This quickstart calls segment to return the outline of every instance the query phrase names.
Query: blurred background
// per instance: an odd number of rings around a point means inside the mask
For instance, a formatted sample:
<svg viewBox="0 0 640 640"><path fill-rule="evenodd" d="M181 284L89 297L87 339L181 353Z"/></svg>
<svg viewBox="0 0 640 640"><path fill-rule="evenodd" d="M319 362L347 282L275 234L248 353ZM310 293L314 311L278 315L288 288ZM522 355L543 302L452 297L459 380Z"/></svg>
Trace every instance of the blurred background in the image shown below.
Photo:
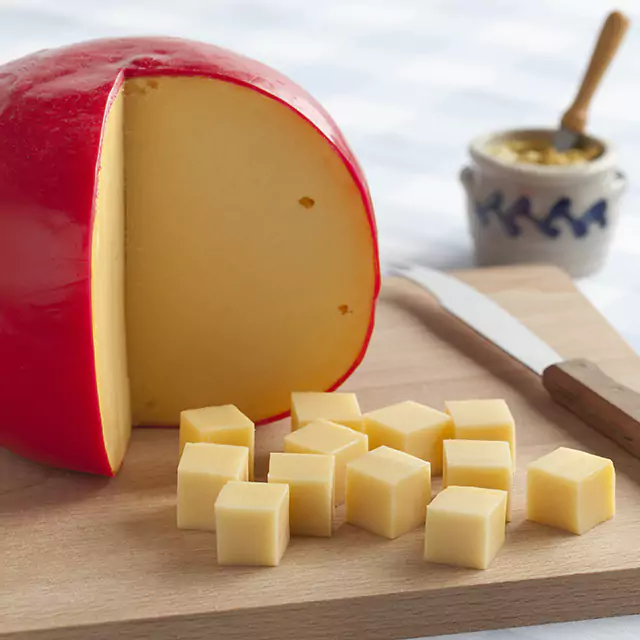
<svg viewBox="0 0 640 640"><path fill-rule="evenodd" d="M622 204L622 220L609 263L601 273L578 284L624 336L640 351L640 327L634 318L640 307L640 171L635 171L640 157L640 86L635 79L640 75L640 7L635 0L620 1L614 6L607 0L538 0L532 3L509 0L227 0L111 0L102 3L85 0L0 0L0 63L39 49L97 37L144 34L166 34L208 41L256 58L288 74L318 98L339 123L365 169L376 205L383 262L406 256L443 269L473 265L473 259L458 174L467 157L466 146L473 137L492 130L531 125L553 126L572 99L605 14L616 7L629 15L632 26L592 105L589 131L612 142L619 152L619 164L629 177L629 189Z"/></svg>

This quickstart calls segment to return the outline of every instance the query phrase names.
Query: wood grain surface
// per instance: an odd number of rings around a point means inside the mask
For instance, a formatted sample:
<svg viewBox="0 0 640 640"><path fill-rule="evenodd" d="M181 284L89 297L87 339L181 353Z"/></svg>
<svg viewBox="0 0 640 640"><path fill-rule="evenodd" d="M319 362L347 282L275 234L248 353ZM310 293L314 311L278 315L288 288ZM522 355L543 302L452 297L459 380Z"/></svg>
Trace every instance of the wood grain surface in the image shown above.
<svg viewBox="0 0 640 640"><path fill-rule="evenodd" d="M174 524L178 432L171 430L136 430L121 474L111 480L44 468L0 451L0 638L68 639L211 638L240 639L403 638L640 612L640 462L550 400L537 377L438 308L426 295L408 283L388 280L384 286L372 345L364 363L345 387L357 391L364 411L409 398L441 408L445 400L479 397L506 397L517 420L518 455L513 514L504 548L487 572L426 564L422 559L423 531L419 529L392 542L342 523L343 509L338 510L337 528L332 539L293 538L280 568L232 568L216 566L214 533L179 531ZM560 272L544 266L462 272L461 278L491 295L567 358L587 357L620 382L640 390L640 360ZM579 447L614 459L618 473L618 515L581 538L523 520L525 464L560 445ZM265 477L268 451L281 449L288 420L258 429L257 477Z"/></svg>

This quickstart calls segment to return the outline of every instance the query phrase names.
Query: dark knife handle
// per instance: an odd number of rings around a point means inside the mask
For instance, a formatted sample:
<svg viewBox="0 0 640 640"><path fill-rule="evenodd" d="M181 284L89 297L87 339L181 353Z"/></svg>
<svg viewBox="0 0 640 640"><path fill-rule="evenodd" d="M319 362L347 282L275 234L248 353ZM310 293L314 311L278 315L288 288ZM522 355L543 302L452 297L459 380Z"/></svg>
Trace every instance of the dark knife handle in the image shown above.
<svg viewBox="0 0 640 640"><path fill-rule="evenodd" d="M613 440L634 456L640 459L640 394L618 383L604 373L596 364L584 359L574 359L550 366L543 373L542 380L544 386L554 401L567 408L589 425Z"/></svg>

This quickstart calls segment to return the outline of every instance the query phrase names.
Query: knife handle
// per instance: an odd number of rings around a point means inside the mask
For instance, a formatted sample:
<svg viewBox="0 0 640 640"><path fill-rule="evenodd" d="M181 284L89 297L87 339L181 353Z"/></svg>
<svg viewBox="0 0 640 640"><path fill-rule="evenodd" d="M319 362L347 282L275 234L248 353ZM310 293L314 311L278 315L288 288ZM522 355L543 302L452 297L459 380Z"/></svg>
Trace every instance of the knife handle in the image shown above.
<svg viewBox="0 0 640 640"><path fill-rule="evenodd" d="M608 17L603 25L588 66L577 94L574 101L562 117L561 123L562 127L579 134L584 133L586 122L587 112L592 98L604 74L616 52L629 24L628 17L617 11L613 11Z"/></svg>
<svg viewBox="0 0 640 640"><path fill-rule="evenodd" d="M613 440L634 456L640 459L640 394L618 383L604 373L596 364L584 359L567 360L551 366L543 372L542 379L544 386L554 401L568 409L589 425Z"/></svg>

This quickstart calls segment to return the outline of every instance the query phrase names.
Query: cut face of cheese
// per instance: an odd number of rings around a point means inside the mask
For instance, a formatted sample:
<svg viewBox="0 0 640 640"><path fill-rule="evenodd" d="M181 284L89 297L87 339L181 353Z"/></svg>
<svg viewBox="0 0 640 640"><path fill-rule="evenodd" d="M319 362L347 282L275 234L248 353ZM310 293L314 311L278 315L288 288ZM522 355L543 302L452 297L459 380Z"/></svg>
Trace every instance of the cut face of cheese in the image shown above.
<svg viewBox="0 0 640 640"><path fill-rule="evenodd" d="M478 440L488 440L507 441L510 446L514 469L516 458L516 432L514 419L506 402L502 399L481 399L477 400L450 401L445 403L447 412L452 417L454 428L454 435L455 439Z"/></svg>
<svg viewBox="0 0 640 640"><path fill-rule="evenodd" d="M582 451L562 447L530 463L527 469L527 519L581 535L615 515L615 470L611 460Z"/></svg>
<svg viewBox="0 0 640 640"><path fill-rule="evenodd" d="M453 437L453 425L449 415L413 401L405 401L365 414L365 431L368 436L370 449L386 446L405 452L430 462L432 476L442 474L443 444L444 439Z"/></svg>
<svg viewBox="0 0 640 640"><path fill-rule="evenodd" d="M98 389L105 438L116 459L121 456L131 422L135 425L176 425L184 408L232 403L257 422L287 412L291 388L326 389L334 385L358 357L370 327L375 271L369 267L375 260L362 198L344 163L313 126L280 103L250 89L227 82L197 77L156 77L129 80L112 107L106 122L93 240L94 279L92 284Z"/></svg>
<svg viewBox="0 0 640 640"><path fill-rule="evenodd" d="M183 411L180 415L180 454L188 442L205 442L241 446L249 448L249 479L253 480L254 473L255 425L233 405L223 405L215 407L208 407Z"/></svg>
<svg viewBox="0 0 640 640"><path fill-rule="evenodd" d="M248 447L206 443L187 443L178 466L177 491L177 527L185 529L215 530L215 502L223 486L229 481L248 481L248 472L249 452Z"/></svg>
<svg viewBox="0 0 640 640"><path fill-rule="evenodd" d="M373 281L361 262L373 259L361 195L340 158L311 125L281 104L245 87L212 79L162 77L130 81L127 87L125 152L127 261L126 280L127 340L134 425L176 424L182 408L232 403L256 422L287 410L292 388L326 389L335 383L356 359L370 322ZM303 198L313 199L311 208L300 203Z"/></svg>
<svg viewBox="0 0 640 640"><path fill-rule="evenodd" d="M427 506L431 498L431 485L430 466L428 462L408 454L385 446L382 446L347 464L346 489L346 518L347 522L388 538L393 539L424 523Z"/></svg>
<svg viewBox="0 0 640 640"><path fill-rule="evenodd" d="M290 540L289 514L289 484L245 482L229 481L221 490L214 505L216 528L217 563L223 565L249 565L278 566Z"/></svg>
<svg viewBox="0 0 640 640"><path fill-rule="evenodd" d="M458 440L445 440L443 444L443 456L444 460L443 475L443 488L450 486L472 486L476 487L503 490L508 492L507 505L507 519L510 519L510 497L513 481L513 469L509 443L504 441Z"/></svg>
<svg viewBox="0 0 640 640"><path fill-rule="evenodd" d="M268 482L289 484L290 494L290 535L315 536L327 537L332 535L335 493L334 488L334 473L335 461L333 456L304 453L279 453L275 452L270 454Z"/></svg>
<svg viewBox="0 0 640 640"><path fill-rule="evenodd" d="M346 469L348 463L368 452L368 439L366 435L339 424L324 420L317 420L285 436L284 441L284 449L286 453L318 454L329 455L335 457L335 504L339 505L344 502Z"/></svg>
<svg viewBox="0 0 640 640"><path fill-rule="evenodd" d="M500 490L462 486L450 486L439 493L427 508L424 559L430 562L480 569L487 569L505 542L505 527L507 492Z"/></svg>
<svg viewBox="0 0 640 640"><path fill-rule="evenodd" d="M112 104L103 135L102 152L98 176L94 230L92 240L92 316L96 381L106 453L112 468L117 469L124 457L131 429L131 415L125 339L125 308L124 285L125 261L124 242L125 224L124 165L124 92L121 88Z"/></svg>
<svg viewBox="0 0 640 640"><path fill-rule="evenodd" d="M360 432L364 432L364 424L356 394L347 392L334 393L310 392L292 392L291 397L291 426L292 432L317 420L328 420Z"/></svg>

